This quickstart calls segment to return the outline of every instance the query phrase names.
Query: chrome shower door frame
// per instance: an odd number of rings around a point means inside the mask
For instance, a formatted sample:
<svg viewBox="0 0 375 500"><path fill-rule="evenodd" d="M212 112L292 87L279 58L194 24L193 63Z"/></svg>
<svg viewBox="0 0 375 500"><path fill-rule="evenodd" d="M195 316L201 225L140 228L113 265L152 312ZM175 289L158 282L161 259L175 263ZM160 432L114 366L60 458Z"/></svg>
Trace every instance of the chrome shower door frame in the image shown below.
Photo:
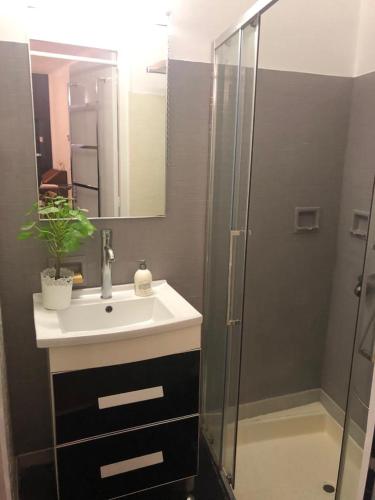
<svg viewBox="0 0 375 500"><path fill-rule="evenodd" d="M219 452L212 449L213 455L220 470L229 492L233 494L235 477L238 416L240 381L240 357L242 345L242 330L246 256L247 242L250 232L248 221L252 152L255 109L255 99L258 53L260 15L274 4L278 0L260 0L243 15L239 21L216 40L213 45L214 78L212 96L209 201L207 229L205 287L204 301L206 314L210 296L210 257L212 253L212 239L215 163L215 142L217 122L217 97L218 73L217 50L238 33L239 42L237 69L236 124L233 167L234 175L232 186L231 225L227 240L229 248L226 319L226 337L224 371L224 394L221 415L221 438ZM254 31L254 57L252 97L250 122L247 157L246 189L242 187L239 173L241 157L243 108L244 92L242 87L244 83L242 62L244 31L251 26ZM203 427L209 437L209 423L205 418L207 414L205 403L210 389L207 385L207 349L204 349L203 366L204 383L202 392L203 414ZM247 193L241 205L242 216L238 217L239 207L235 211L236 195L239 196L239 190ZM203 347L207 347L207 340L205 335ZM207 325L207 316L204 321Z"/></svg>

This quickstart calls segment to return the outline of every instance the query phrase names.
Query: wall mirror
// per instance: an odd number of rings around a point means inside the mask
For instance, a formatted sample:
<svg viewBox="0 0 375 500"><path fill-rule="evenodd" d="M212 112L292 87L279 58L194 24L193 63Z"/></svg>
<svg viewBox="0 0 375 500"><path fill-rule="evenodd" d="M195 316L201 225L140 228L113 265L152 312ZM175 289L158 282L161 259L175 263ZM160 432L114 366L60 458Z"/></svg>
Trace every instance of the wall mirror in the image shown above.
<svg viewBox="0 0 375 500"><path fill-rule="evenodd" d="M92 218L135 217L165 216L167 71L168 40L167 25L155 24L148 27L147 38L128 50L123 46L118 50L101 49L46 40L30 39L30 52L34 113L38 198L41 204L49 197L60 195L68 197L73 205L88 210L88 216Z"/></svg>

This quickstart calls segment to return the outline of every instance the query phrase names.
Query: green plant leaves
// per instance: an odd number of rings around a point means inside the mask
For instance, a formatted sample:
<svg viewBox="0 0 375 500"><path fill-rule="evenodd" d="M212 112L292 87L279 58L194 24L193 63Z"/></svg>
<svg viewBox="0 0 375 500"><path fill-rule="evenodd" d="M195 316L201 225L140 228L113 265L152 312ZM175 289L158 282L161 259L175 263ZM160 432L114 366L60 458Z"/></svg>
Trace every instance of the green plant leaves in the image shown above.
<svg viewBox="0 0 375 500"><path fill-rule="evenodd" d="M18 239L25 240L32 237L44 241L47 246L48 250L59 262L63 256L79 249L79 248L86 238L92 236L96 229L94 225L88 220L84 210L77 208L72 208L72 200L61 196L53 198L45 198L43 206L38 203L34 203L27 215L35 214L41 216L42 220L27 222L21 227L18 235Z"/></svg>
<svg viewBox="0 0 375 500"><path fill-rule="evenodd" d="M58 214L60 211L58 207L56 206L47 206L43 208L40 208L38 211L40 215L48 215L53 213L54 214Z"/></svg>
<svg viewBox="0 0 375 500"><path fill-rule="evenodd" d="M25 240L31 237L34 234L30 231L20 231L17 236L18 239L21 240Z"/></svg>
<svg viewBox="0 0 375 500"><path fill-rule="evenodd" d="M65 204L66 202L66 198L64 197L57 196L59 197L54 198L54 205L57 206L62 205L60 204Z"/></svg>
<svg viewBox="0 0 375 500"><path fill-rule="evenodd" d="M23 231L30 231L36 224L35 220L34 222L28 223L20 228L22 232Z"/></svg>

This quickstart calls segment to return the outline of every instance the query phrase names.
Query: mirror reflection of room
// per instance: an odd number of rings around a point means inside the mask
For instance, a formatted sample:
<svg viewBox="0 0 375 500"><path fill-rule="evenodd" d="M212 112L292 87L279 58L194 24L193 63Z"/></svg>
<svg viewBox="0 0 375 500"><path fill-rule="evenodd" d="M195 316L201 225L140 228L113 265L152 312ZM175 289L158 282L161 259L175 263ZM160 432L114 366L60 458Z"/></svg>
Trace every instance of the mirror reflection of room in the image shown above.
<svg viewBox="0 0 375 500"><path fill-rule="evenodd" d="M40 204L56 196L69 197L72 207L84 209L90 218L111 217L149 217L165 215L167 68L168 33L166 24L153 24L135 35L137 50L130 50L129 42L119 51L30 39L30 50L34 112L38 194Z"/></svg>
<svg viewBox="0 0 375 500"><path fill-rule="evenodd" d="M36 152L40 201L58 195L68 197L72 202L72 206L78 206L86 209L91 217L110 217L117 216L119 211L117 194L118 188L117 105L117 56L114 52L70 46L47 42L30 41L34 108Z"/></svg>

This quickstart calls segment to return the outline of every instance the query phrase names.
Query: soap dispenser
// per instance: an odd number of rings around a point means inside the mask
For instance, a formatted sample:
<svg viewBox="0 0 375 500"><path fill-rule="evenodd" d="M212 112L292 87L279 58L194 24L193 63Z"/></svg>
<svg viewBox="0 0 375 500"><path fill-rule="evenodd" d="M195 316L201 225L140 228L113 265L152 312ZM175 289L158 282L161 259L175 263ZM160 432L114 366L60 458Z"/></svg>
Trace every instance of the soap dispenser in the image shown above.
<svg viewBox="0 0 375 500"><path fill-rule="evenodd" d="M147 268L146 261L143 259L137 262L140 262L139 268L136 272L134 276L134 280L135 294L138 296L143 296L143 297L151 295L153 293L152 288L152 276L151 272Z"/></svg>

